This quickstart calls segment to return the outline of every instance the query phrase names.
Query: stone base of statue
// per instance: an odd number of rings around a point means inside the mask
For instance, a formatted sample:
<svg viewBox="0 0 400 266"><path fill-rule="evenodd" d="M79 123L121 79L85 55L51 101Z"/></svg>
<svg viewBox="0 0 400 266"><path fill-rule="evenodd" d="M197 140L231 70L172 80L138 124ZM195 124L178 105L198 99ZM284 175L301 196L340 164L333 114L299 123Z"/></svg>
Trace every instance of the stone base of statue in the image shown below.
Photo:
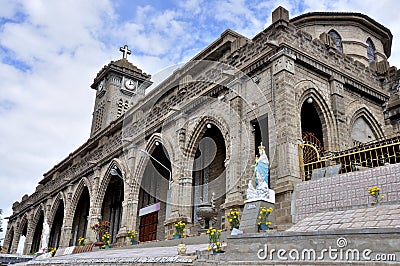
<svg viewBox="0 0 400 266"><path fill-rule="evenodd" d="M258 233L258 220L259 212L261 207L266 207L267 209L271 206L274 210L275 196L275 191L265 187L262 189L252 189L249 185L250 189L247 192L247 200L245 201L245 205L243 210L239 229L247 233ZM274 226L275 222L275 212L273 212L269 215L268 219Z"/></svg>

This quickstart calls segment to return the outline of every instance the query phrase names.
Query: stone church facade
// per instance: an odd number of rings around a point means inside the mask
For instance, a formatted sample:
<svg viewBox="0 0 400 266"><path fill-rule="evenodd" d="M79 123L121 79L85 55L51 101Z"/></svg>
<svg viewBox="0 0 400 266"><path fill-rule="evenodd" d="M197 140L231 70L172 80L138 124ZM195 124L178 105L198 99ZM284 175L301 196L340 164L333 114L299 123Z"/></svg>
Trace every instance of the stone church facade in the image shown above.
<svg viewBox="0 0 400 266"><path fill-rule="evenodd" d="M158 85L150 89L152 78L127 60L128 47L121 48L124 58L109 63L100 70L91 86L96 92L90 139L46 173L33 194L23 196L21 201L13 203L13 214L9 217L4 246L12 253L16 252L21 236L25 236L24 254L39 251L44 219L48 221L50 229L49 247L64 247L77 244L79 236L95 242L96 237L91 228L100 219L109 221L113 243L123 244L129 230L139 229L141 241L170 239L174 232L174 223L180 220L186 221L189 235L196 235L203 225L196 211L203 203L215 204L215 215L211 225L226 229L225 212L231 207L243 208L248 181L252 179L252 167L258 146L262 142L270 159L270 186L276 194L274 227L283 231L292 225L296 211L292 194L295 185L302 181L299 165L299 144L308 136L312 136L322 150L339 151L360 143L364 143L399 133L399 72L387 62L391 52L392 34L387 28L365 15L356 13L309 13L290 19L287 9L280 7L274 11L271 25L251 39L230 30L223 32L220 37Z"/></svg>

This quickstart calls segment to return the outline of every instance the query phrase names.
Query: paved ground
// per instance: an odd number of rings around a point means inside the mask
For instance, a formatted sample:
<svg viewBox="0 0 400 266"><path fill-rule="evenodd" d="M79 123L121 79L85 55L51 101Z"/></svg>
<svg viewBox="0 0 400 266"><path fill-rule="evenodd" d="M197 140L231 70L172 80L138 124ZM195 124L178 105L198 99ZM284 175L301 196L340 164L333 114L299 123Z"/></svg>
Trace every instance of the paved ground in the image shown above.
<svg viewBox="0 0 400 266"><path fill-rule="evenodd" d="M161 247L153 247L141 248L140 245L130 248L113 248L105 250L104 249L100 250L94 249L94 251L75 254L57 256L49 259L37 259L26 263L14 264L17 265L33 265L74 264L99 264L116 265L122 263L166 262L177 263L187 263L191 264L196 258L195 254L207 249L208 244L198 244L194 245L187 245L187 252L188 256L177 256L177 246Z"/></svg>
<svg viewBox="0 0 400 266"><path fill-rule="evenodd" d="M328 211L315 214L302 220L292 227L287 231L302 232L308 232L332 230L345 229L377 228L393 228L400 227L400 205L380 205L375 207L369 207L339 211Z"/></svg>

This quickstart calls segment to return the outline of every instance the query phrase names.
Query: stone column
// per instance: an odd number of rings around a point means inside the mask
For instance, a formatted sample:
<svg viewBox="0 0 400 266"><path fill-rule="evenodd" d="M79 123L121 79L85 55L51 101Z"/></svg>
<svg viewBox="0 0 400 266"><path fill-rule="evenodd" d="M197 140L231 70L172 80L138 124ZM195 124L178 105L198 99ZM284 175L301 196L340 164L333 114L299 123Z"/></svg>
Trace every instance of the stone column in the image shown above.
<svg viewBox="0 0 400 266"><path fill-rule="evenodd" d="M10 243L11 241L11 231L10 231L12 226L14 225L13 231L12 234L15 235L15 227L14 222L10 220L7 225L6 235L5 236L3 244L3 248L6 248L6 250L9 248L12 243Z"/></svg>
<svg viewBox="0 0 400 266"><path fill-rule="evenodd" d="M98 222L98 219L101 219L101 204L99 207L100 202L96 202L98 194L99 184L101 173L101 167L99 166L95 166L94 171L92 193L90 200L88 223L86 231L87 233L87 238L89 242L93 242L97 241L97 239L95 233L91 228L94 224Z"/></svg>
<svg viewBox="0 0 400 266"><path fill-rule="evenodd" d="M189 165L194 162L185 154L186 138L186 129L185 124L187 120L187 115L183 113L176 118L176 127L168 130L176 130L172 135L172 140L179 144L179 146L173 146L177 149L174 155L172 167L172 176L173 182L171 186L170 214L165 223L165 232L167 238L171 238L175 231L174 223L180 220L188 223L192 223L191 217L192 193L192 165Z"/></svg>
<svg viewBox="0 0 400 266"><path fill-rule="evenodd" d="M69 184L66 190L66 200L65 205L66 215L64 216L62 230L61 229L60 245L59 243L60 248L68 247L69 246L72 232L72 227L74 215L70 209L71 207L71 203L73 191L73 185Z"/></svg>
<svg viewBox="0 0 400 266"><path fill-rule="evenodd" d="M125 155L127 158L126 166L127 172L125 172L124 181L125 179L124 188L124 200L122 204L123 208L121 227L118 232L117 238L117 242L121 244L125 243L128 231L136 228L136 227L138 200L137 197L135 200L133 191L134 187L133 185L134 180L133 173L135 172L136 158L137 152L136 145L132 144L127 147Z"/></svg>
<svg viewBox="0 0 400 266"><path fill-rule="evenodd" d="M32 242L33 238L34 228L32 228L33 219L34 215L33 209L31 209L28 214L27 217L28 217L27 232L23 253L24 254L29 254L32 246Z"/></svg>
<svg viewBox="0 0 400 266"><path fill-rule="evenodd" d="M292 211L291 209L292 195L295 183L300 182L300 178L298 152L298 130L297 125L299 125L298 116L293 115L293 110L299 109L296 105L294 83L294 77L295 71L294 64L295 56L291 55L287 50L283 50L272 58L273 86L273 109L275 112L275 123L277 139L275 159L272 163L270 172L271 176L271 187L276 193L275 215L276 219L276 224L278 229L285 229L292 224Z"/></svg>
<svg viewBox="0 0 400 266"><path fill-rule="evenodd" d="M243 204L243 197L241 191L241 182L243 158L241 157L243 149L246 149L242 140L243 122L243 108L242 92L242 85L239 79L234 83L230 87L236 91L238 95L235 95L230 101L230 120L229 142L225 143L226 145L231 144L228 147L227 157L225 162L226 186L226 197L225 202L221 208L224 209L242 206Z"/></svg>
<svg viewBox="0 0 400 266"><path fill-rule="evenodd" d="M348 125L346 124L345 117L345 111L344 98L343 100L344 94L344 90L343 86L344 82L343 80L337 77L333 76L330 80L331 102L332 109L335 116L336 121L337 125L337 134L332 134L334 137L333 143L329 143L333 146L329 150L342 150L346 148L348 143L348 133L346 129L348 129Z"/></svg>
<svg viewBox="0 0 400 266"><path fill-rule="evenodd" d="M20 228L20 221L18 221L17 220L16 225L14 228L14 236L11 245L10 253L13 254L15 254L17 251L18 245L20 238L20 233L19 233L21 229Z"/></svg>

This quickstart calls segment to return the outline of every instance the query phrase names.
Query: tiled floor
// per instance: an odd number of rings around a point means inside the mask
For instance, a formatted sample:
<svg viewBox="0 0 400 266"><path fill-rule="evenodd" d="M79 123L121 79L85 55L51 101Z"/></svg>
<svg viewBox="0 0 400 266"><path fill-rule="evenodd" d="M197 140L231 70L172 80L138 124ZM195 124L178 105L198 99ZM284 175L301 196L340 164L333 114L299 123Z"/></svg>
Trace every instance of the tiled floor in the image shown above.
<svg viewBox="0 0 400 266"><path fill-rule="evenodd" d="M302 220L290 228L288 231L303 232L328 230L345 229L352 228L350 229L361 228L391 228L400 227L400 205L378 205L373 207L368 207L357 209L353 209L342 211L327 211L315 214Z"/></svg>

